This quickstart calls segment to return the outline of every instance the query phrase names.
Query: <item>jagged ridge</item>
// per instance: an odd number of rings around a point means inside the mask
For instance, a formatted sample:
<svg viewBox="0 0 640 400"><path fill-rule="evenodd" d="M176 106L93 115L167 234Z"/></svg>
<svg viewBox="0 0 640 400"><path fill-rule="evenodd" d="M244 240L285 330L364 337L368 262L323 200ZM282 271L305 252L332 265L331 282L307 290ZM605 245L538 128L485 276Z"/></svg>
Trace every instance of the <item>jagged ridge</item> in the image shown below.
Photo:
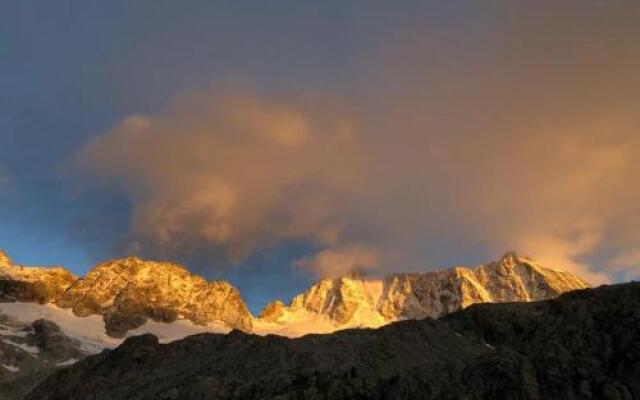
<svg viewBox="0 0 640 400"><path fill-rule="evenodd" d="M394 274L382 279L347 277L332 279L324 279L293 299L288 307L279 302L270 303L259 316L265 321L284 324L302 314L312 313L326 317L339 325L358 326L376 326L402 319L419 319L427 317L437 318L476 303L497 302L534 301L552 298L571 290L589 288L589 284L570 273L546 268L533 260L508 252L499 261L481 265L472 269L460 267L447 270L424 273Z"/></svg>
<svg viewBox="0 0 640 400"><path fill-rule="evenodd" d="M252 318L237 289L225 281L208 281L173 263L146 261L133 257L101 263L85 276L74 283L55 303L62 308L71 308L76 315L83 316L94 314L104 314L108 331L115 336L124 336L127 330L141 326L148 317L158 321L172 322L179 318L190 320L197 324L205 325L210 322L223 322L235 329L251 330Z"/></svg>
<svg viewBox="0 0 640 400"><path fill-rule="evenodd" d="M145 261L135 257L112 260L98 265L84 277L79 279L61 267L48 268L16 266L5 253L0 252L0 301L12 301L52 303L62 308L71 308L74 314L81 317L95 314L103 316L107 333L115 337L123 337L127 331L143 325L148 318L164 322L172 322L178 319L186 319L200 325L205 325L211 322L221 322L232 328L247 330L252 329L252 317L236 288L224 281L207 281L176 264L165 262Z"/></svg>
<svg viewBox="0 0 640 400"><path fill-rule="evenodd" d="M123 338L129 330L142 326L149 319L165 322L186 319L198 324L222 323L229 327L265 334L272 333L294 336L317 332L329 332L350 327L377 327L402 319L436 318L476 303L493 302L535 301L555 297L567 291L589 287L587 283L567 272L546 268L529 258L507 253L498 261L471 269L462 267L425 273L394 274L382 279L349 277L323 279L292 300L288 306L278 301L269 304L256 320L250 313L236 288L224 281L209 282L174 263L147 261L132 257L108 261L97 266L80 280L62 268L28 268L12 265L6 254L0 252L0 289L6 300L52 302L63 308L71 308L76 316L102 315L109 335Z"/></svg>
<svg viewBox="0 0 640 400"><path fill-rule="evenodd" d="M12 261L4 252L0 251L0 301L10 301L37 302L42 304L51 302L60 297L77 279L75 275L61 267L46 268L38 267L27 267L19 265L13 265Z"/></svg>

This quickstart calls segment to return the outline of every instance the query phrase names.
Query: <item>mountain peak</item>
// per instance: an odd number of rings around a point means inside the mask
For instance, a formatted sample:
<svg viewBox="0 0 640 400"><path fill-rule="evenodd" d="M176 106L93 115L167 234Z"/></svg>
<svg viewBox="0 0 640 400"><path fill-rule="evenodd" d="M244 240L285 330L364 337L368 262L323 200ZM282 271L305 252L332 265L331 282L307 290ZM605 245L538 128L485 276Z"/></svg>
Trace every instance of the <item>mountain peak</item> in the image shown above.
<svg viewBox="0 0 640 400"><path fill-rule="evenodd" d="M279 300L275 300L267 304L264 308L259 315L259 318L267 322L278 322L283 316L285 312L286 306L283 302Z"/></svg>
<svg viewBox="0 0 640 400"><path fill-rule="evenodd" d="M478 302L498 302L535 301L555 297L567 291L589 287L587 283L570 273L542 267L539 263L510 251L505 253L498 261L483 264L475 268L460 267L423 273L401 273L390 275L383 279L366 279L361 277L349 276L320 280L303 293L295 296L288 307L284 308L270 304L261 315L268 316L269 321L281 321L285 318L293 319L307 318L309 314L321 316L342 327L369 325L375 326L401 319L419 319L427 317L436 318Z"/></svg>
<svg viewBox="0 0 640 400"><path fill-rule="evenodd" d="M0 267L7 266L9 266L13 263L12 262L10 258L7 254L7 253L2 250L0 250Z"/></svg>
<svg viewBox="0 0 640 400"><path fill-rule="evenodd" d="M507 265L515 265L520 264L524 259L525 261L526 257L520 257L516 252L511 250L504 253L500 260L498 261L500 264Z"/></svg>
<svg viewBox="0 0 640 400"><path fill-rule="evenodd" d="M0 252L0 301L17 301L47 303L52 301L59 297L78 278L73 274L61 267L27 267L19 265L14 265L9 258L4 252Z"/></svg>
<svg viewBox="0 0 640 400"><path fill-rule="evenodd" d="M192 274L181 265L165 262L146 261L136 257L128 257L108 261L97 266L83 278L74 283L56 303L63 308L71 308L76 315L83 316L94 314L103 314L110 335L117 336L125 335L126 331L141 325L148 319L165 322L171 322L177 319L186 319L200 325L212 323L223 323L233 328L251 330L251 316L237 289L225 281L208 281L197 275Z"/></svg>
<svg viewBox="0 0 640 400"><path fill-rule="evenodd" d="M89 274L94 274L105 273L109 271L120 274L124 274L128 276L134 276L146 272L150 269L154 269L158 271L173 272L173 273L182 272L187 274L191 274L187 269L177 264L168 262L154 261L149 261L133 256L129 256L129 257L117 258L106 261L98 265L92 269Z"/></svg>

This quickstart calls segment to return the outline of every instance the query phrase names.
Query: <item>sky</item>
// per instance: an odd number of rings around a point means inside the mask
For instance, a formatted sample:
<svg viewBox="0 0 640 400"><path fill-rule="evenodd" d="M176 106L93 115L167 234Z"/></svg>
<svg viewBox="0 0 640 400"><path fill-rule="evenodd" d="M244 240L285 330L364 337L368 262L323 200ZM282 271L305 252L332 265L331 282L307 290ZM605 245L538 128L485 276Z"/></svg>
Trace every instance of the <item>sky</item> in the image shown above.
<svg viewBox="0 0 640 400"><path fill-rule="evenodd" d="M596 284L640 277L640 170L635 159L640 150L640 7L636 1L279 1L267 2L207 1L60 1L0 1L0 246L17 262L30 265L62 265L81 275L101 260L129 255L180 262L210 279L227 279L239 288L254 313L272 298L287 300L318 278L356 271L372 275L480 264L513 250L575 273Z"/></svg>

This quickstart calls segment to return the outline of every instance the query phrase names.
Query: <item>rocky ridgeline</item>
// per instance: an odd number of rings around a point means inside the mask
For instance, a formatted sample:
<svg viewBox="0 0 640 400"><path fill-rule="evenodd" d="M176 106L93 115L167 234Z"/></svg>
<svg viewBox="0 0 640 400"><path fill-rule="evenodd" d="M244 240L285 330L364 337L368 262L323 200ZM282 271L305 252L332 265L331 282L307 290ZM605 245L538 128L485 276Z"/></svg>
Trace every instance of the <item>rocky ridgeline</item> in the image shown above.
<svg viewBox="0 0 640 400"><path fill-rule="evenodd" d="M232 328L250 331L252 327L252 318L237 289L224 281L208 281L175 264L164 262L144 261L138 258L130 257L100 264L84 277L76 281L55 303L62 308L71 308L76 315L83 316L94 314L103 314L107 331L112 336L124 336L128 330L133 329L141 325L149 318L157 321L172 322L178 319L186 319L203 326L211 322L221 322Z"/></svg>
<svg viewBox="0 0 640 400"><path fill-rule="evenodd" d="M17 265L13 265L10 258L4 252L0 251L0 301L8 301L37 302L43 304L51 302L60 297L77 279L77 277L63 268L59 267L48 268L34 267L28 267Z"/></svg>
<svg viewBox="0 0 640 400"><path fill-rule="evenodd" d="M207 281L174 263L147 261L134 257L112 260L98 265L85 276L79 279L62 268L32 268L13 265L5 253L0 253L0 300L51 303L63 308L70 308L76 316L103 315L107 333L114 337L124 337L128 331L142 325L148 320L167 322L184 319L200 325L216 323L251 333L257 321L261 327L296 323L300 334L314 333L314 325L304 322L313 319L325 321L331 327L328 331L351 327L377 327L397 320L408 319L436 318L476 303L499 302L536 301L555 297L567 291L589 287L587 283L570 273L546 268L531 259L511 253L505 254L501 260L471 269L460 267L436 272L394 274L382 279L347 277L320 280L303 293L294 297L288 306L278 300L269 304L256 320L249 312L238 290L225 281Z"/></svg>
<svg viewBox="0 0 640 400"><path fill-rule="evenodd" d="M376 317L390 322L403 319L421 319L427 317L436 318L477 303L537 301L556 297L565 292L589 287L588 283L567 272L546 268L531 259L507 252L499 261L481 265L472 269L459 267L447 270L423 273L394 274L382 279L371 279L351 277L344 277L333 279L323 279L303 293L295 297L288 307L279 301L271 303L260 314L261 319L270 322L286 323L288 317L302 311L325 316L340 325L347 324L366 326L368 321L357 320L361 309L373 310ZM371 311L365 315L371 317Z"/></svg>
<svg viewBox="0 0 640 400"><path fill-rule="evenodd" d="M61 267L48 268L15 266L5 253L0 253L0 301L9 301L53 303L62 308L70 308L76 316L103 315L107 334L116 337L124 337L127 331L143 325L148 319L170 323L178 319L186 319L196 324L221 323L232 328L250 331L252 327L252 317L236 288L224 281L208 281L175 264L164 262L144 261L135 257L113 260L98 265L83 278L78 278Z"/></svg>

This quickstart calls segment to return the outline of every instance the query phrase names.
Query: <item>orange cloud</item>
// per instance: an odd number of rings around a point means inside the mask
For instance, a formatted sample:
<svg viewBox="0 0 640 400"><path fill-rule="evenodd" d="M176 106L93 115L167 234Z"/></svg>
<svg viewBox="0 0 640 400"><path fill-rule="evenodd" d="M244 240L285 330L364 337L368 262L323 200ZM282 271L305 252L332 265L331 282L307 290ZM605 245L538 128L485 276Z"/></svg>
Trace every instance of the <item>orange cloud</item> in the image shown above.
<svg viewBox="0 0 640 400"><path fill-rule="evenodd" d="M332 249L326 249L319 252L314 255L297 260L294 264L295 266L312 272L316 275L322 277L337 277L352 273L360 273L378 266L380 262L380 257L376 250L370 247L363 245L350 245L345 247Z"/></svg>
<svg viewBox="0 0 640 400"><path fill-rule="evenodd" d="M336 242L340 234L340 218L342 197L357 186L353 168L358 154L349 119L324 104L304 106L262 97L248 91L229 91L222 94L206 92L189 94L180 98L158 115L129 117L108 132L95 138L77 153L76 162L79 167L101 178L121 185L134 202L133 216L127 238L129 248L170 255L195 253L206 247L218 247L229 261L239 261L254 251L288 240L302 240L325 244Z"/></svg>

